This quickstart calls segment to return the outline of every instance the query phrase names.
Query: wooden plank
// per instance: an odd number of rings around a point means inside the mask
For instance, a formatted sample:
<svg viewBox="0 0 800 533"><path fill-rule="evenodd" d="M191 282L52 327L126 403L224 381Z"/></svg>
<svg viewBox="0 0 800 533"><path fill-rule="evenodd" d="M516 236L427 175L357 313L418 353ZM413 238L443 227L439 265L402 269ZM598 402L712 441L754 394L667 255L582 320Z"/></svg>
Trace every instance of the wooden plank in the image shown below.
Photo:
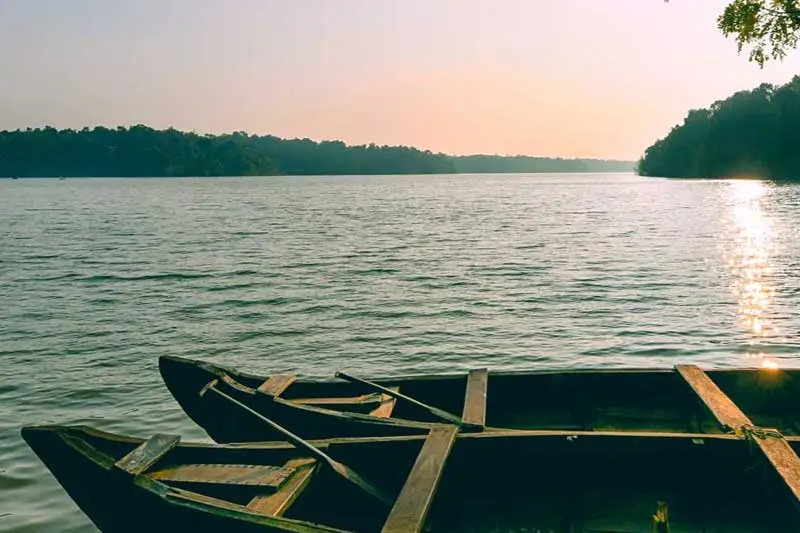
<svg viewBox="0 0 800 533"><path fill-rule="evenodd" d="M349 533L343 530L321 525L306 522L291 518L281 518L265 515L249 510L245 506L210 496L176 488L171 487L164 497L168 502L182 506L188 506L195 513L198 509L238 521L242 524L252 524L255 529L250 530L267 531L278 531L290 533ZM246 525L242 527L250 527Z"/></svg>
<svg viewBox="0 0 800 533"><path fill-rule="evenodd" d="M452 426L436 427L431 430L399 495L393 506L383 527L382 533L417 533L421 531L448 457L459 429Z"/></svg>
<svg viewBox="0 0 800 533"><path fill-rule="evenodd" d="M737 430L743 426L749 426L753 423L736 405L710 378L703 370L694 365L677 365L675 368L680 375L685 380L715 417L724 427Z"/></svg>
<svg viewBox="0 0 800 533"><path fill-rule="evenodd" d="M396 398L384 394L380 396L382 399L380 405L369 413L369 415L380 418L388 418L391 416L394 407L396 403Z"/></svg>
<svg viewBox="0 0 800 533"><path fill-rule="evenodd" d="M458 439L492 439L500 437L511 438L526 438L534 436L543 437L622 437L626 438L633 437L684 439L741 440L741 436L730 433L708 433L655 431L651 430L635 431L607 429L586 430L564 429L494 429L490 432L461 433ZM413 435L385 436L343 437L310 440L309 443L319 449L325 449L333 445L346 444L392 442L405 442L424 441L428 435L414 434ZM289 442L279 441L269 441L267 442L247 442L220 444L215 446L222 449L285 450L296 447ZM796 442L800 448L800 436L785 437L788 442ZM186 443L185 447L206 447L206 443ZM438 427L442 425L432 424Z"/></svg>
<svg viewBox="0 0 800 533"><path fill-rule="evenodd" d="M396 398L387 394L381 394L381 401L380 405L369 413L369 415L380 418L390 418L397 400ZM388 389L394 392L399 392L400 388L395 386Z"/></svg>
<svg viewBox="0 0 800 533"><path fill-rule="evenodd" d="M383 393L412 404L429 412L451 424L462 426L466 425L461 418L441 409L426 404L409 396L376 383L352 376L338 370L334 375L337 377Z"/></svg>
<svg viewBox="0 0 800 533"><path fill-rule="evenodd" d="M363 395L354 397L330 397L308 398L301 398L288 400L289 402L297 404L310 405L357 405L369 403L378 403L382 401L383 394L373 393Z"/></svg>
<svg viewBox="0 0 800 533"><path fill-rule="evenodd" d="M795 500L800 504L800 459L785 439L781 437L768 436L761 436L756 429L753 434L753 438L761 450L786 484L794 496Z"/></svg>
<svg viewBox="0 0 800 533"><path fill-rule="evenodd" d="M180 440L180 436L176 435L162 434L155 434L137 447L121 459L115 463L116 467L133 475L140 475L148 469L177 445Z"/></svg>
<svg viewBox="0 0 800 533"><path fill-rule="evenodd" d="M310 458L305 459L297 459L287 462L286 466L294 469L294 472L283 486L273 494L255 496L247 505L247 509L262 514L273 516L282 516L295 500L302 492L309 482L317 464L317 460Z"/></svg>
<svg viewBox="0 0 800 533"><path fill-rule="evenodd" d="M223 485L239 485L265 487L277 489L295 472L292 468L277 466L253 465L218 464L190 464L176 466L150 473L146 477L164 482L201 483Z"/></svg>
<svg viewBox="0 0 800 533"><path fill-rule="evenodd" d="M269 396L278 397L282 393L296 380L296 376L292 375L279 374L270 376L268 379L257 388L258 392Z"/></svg>
<svg viewBox="0 0 800 533"><path fill-rule="evenodd" d="M465 422L483 426L485 425L486 411L486 405L488 382L488 369L477 369L469 371L467 380L462 418Z"/></svg>
<svg viewBox="0 0 800 533"><path fill-rule="evenodd" d="M350 468L343 464L333 459L321 450L309 442L301 438L272 420L236 399L219 390L215 386L211 386L209 390L243 409L280 433L297 448L305 450L318 459L327 463L336 473L366 492L387 505L391 505L391 501L383 491L363 478Z"/></svg>
<svg viewBox="0 0 800 533"><path fill-rule="evenodd" d="M800 459L783 436L775 430L753 427L752 422L720 388L700 369L693 365L677 365L676 369L698 395L722 425L735 430L738 434L742 433L755 442L793 494L796 501L800 504Z"/></svg>

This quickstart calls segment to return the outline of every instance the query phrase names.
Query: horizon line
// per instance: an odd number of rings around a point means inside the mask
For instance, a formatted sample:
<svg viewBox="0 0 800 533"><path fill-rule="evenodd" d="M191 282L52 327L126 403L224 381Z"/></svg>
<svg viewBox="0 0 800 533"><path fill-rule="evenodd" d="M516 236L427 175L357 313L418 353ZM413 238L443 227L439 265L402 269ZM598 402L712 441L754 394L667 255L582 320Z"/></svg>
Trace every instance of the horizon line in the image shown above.
<svg viewBox="0 0 800 533"><path fill-rule="evenodd" d="M202 132L195 129L187 130L177 128L173 126L158 128L141 123L136 124L109 126L97 124L92 126L85 125L80 127L65 127L61 128L50 125L18 127L14 129L0 129L0 134L19 132L24 133L29 129L33 131L51 129L61 132L66 131L78 132L100 128L112 130L129 129L136 127L142 127L161 132L173 130L180 133L216 137L228 135L243 134L253 137L272 137L285 141L310 141L318 144L339 142L348 147L362 147L372 145L377 147L400 148L409 148L424 152L429 152L436 155L441 155L453 158L468 157L528 158L573 161L602 161L622 163L636 163L638 159L633 159L598 157L586 157L578 156L572 157L535 155L527 154L475 153L457 154L423 148L410 144L380 144L375 142L367 143L353 143L340 139L315 139L311 137L283 137L269 133L253 133L242 130L234 130L223 132Z"/></svg>

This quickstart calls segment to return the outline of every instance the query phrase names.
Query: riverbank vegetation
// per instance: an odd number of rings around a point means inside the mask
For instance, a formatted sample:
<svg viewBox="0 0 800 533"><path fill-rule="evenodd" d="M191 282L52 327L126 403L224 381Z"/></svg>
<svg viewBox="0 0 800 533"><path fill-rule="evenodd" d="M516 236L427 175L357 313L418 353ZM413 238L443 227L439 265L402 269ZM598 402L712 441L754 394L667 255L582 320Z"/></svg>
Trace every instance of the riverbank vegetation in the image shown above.
<svg viewBox="0 0 800 533"><path fill-rule="evenodd" d="M0 131L0 176L39 177L135 177L192 176L296 175L424 174L463 173L632 171L634 162L583 159L561 159L526 157L474 156L456 157L403 146L349 145L339 141L316 142L308 139L281 139L272 135L258 136L240 132L221 135L205 135L172 129L158 130L141 125L128 128L121 127L113 129L102 127L78 130L49 128L11 131Z"/></svg>
<svg viewBox="0 0 800 533"><path fill-rule="evenodd" d="M752 90L738 92L726 99L715 102L709 108L691 110L681 125L673 127L669 134L648 148L637 166L639 174L649 176L690 178L713 178L751 176L800 181L800 77L796 76L791 82L781 86L763 84Z"/></svg>

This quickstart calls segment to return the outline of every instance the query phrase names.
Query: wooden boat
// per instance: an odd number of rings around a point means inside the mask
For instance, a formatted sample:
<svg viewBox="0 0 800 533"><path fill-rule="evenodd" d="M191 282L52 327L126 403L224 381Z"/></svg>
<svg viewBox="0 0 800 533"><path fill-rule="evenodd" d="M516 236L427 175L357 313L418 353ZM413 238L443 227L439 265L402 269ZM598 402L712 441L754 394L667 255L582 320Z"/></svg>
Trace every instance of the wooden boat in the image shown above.
<svg viewBox="0 0 800 533"><path fill-rule="evenodd" d="M147 440L114 435L83 427L25 427L23 437L79 506L103 532L191 532L400 533L455 533L493 531L568 533L709 533L764 533L800 531L800 461L792 448L798 441L757 429L745 435L527 431L459 433L456 426L438 426L425 435L336 439L313 441L229 444L180 443L177 436L156 435Z"/></svg>
<svg viewBox="0 0 800 533"><path fill-rule="evenodd" d="M218 396L203 393L211 382L256 413L264 415L293 432L313 439L424 434L431 428L441 424L456 424L465 432L498 429L533 429L699 433L724 433L732 430L730 424L719 421L703 399L704 392L716 388L743 409L751 424L779 429L784 435L800 435L800 370L746 369L704 371L689 364L661 370L598 370L507 372L471 371L463 374L405 377L367 381L341 374L342 381L304 381L289 375L260 376L209 363L164 355L159 362L162 379L187 414L217 442L239 442L271 440L280 437L252 413Z"/></svg>

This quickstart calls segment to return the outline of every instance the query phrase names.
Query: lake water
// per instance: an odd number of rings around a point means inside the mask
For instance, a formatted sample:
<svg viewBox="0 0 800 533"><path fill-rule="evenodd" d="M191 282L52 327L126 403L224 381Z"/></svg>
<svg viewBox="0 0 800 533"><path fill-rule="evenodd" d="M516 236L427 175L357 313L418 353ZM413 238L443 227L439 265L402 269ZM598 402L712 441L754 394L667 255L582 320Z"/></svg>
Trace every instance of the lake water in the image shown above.
<svg viewBox="0 0 800 533"><path fill-rule="evenodd" d="M95 530L18 436L20 425L38 423L88 423L104 430L144 436L156 431L179 432L191 440L205 437L181 412L160 382L156 358L164 353L204 358L260 372L290 371L306 376L329 376L339 367L370 376L462 370L478 365L497 369L595 367L662 367L688 361L711 367L775 365L797 366L800 349L800 282L800 186L749 181L690 181L647 179L626 174L490 175L374 177L291 177L223 179L93 179L0 181L0 353L4 371L0 394L0 531L86 532Z"/></svg>

